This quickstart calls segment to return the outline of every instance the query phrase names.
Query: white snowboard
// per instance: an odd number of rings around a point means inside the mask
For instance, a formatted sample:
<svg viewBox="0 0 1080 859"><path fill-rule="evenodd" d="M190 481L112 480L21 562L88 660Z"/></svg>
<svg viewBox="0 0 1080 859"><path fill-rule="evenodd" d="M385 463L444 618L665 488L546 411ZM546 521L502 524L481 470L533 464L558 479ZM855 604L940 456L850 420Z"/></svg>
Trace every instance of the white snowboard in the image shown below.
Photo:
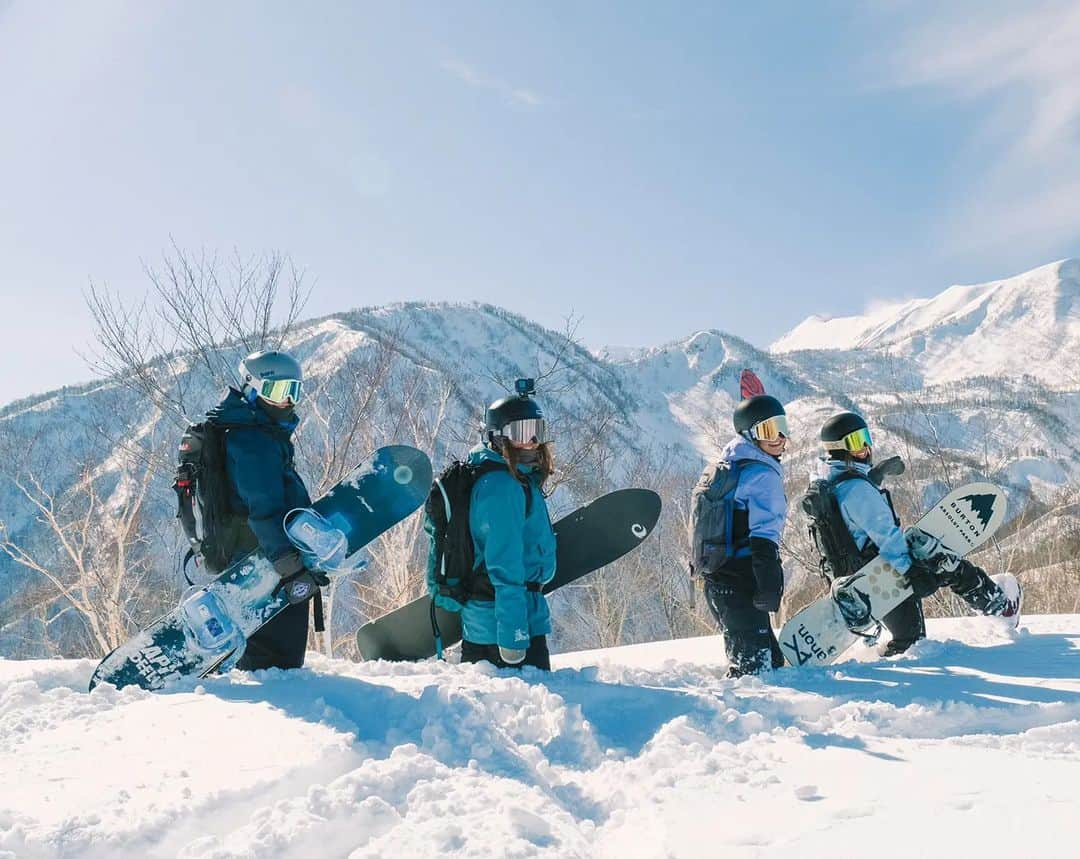
<svg viewBox="0 0 1080 859"><path fill-rule="evenodd" d="M877 621L912 594L903 576L888 562L878 557L846 579L834 584L833 591L805 607L790 618L779 633L779 641L788 663L795 666L831 664L862 637L849 627L833 594L839 589L862 608L869 617ZM1004 520L1006 505L1005 494L997 487L988 483L971 483L951 492L920 518L914 527L940 540L943 549L958 556L967 555L990 539Z"/></svg>

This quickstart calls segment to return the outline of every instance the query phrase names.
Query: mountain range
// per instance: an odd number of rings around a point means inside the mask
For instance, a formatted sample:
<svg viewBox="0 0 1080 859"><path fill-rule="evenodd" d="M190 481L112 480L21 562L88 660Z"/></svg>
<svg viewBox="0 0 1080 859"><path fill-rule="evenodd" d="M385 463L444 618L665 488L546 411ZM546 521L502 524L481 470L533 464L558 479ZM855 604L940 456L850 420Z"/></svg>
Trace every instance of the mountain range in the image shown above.
<svg viewBox="0 0 1080 859"><path fill-rule="evenodd" d="M867 414L879 452L902 454L909 470L895 492L910 513L968 479L987 479L1007 488L1013 523L1025 525L1024 545L1074 527L1072 499L1080 469L1080 451L1071 429L1080 415L1080 260L1063 260L1009 279L948 289L933 298L917 299L841 318L810 317L764 350L728 333L710 328L656 348L589 351L561 332L551 331L511 312L487 304L409 303L348 311L298 324L286 340L305 365L311 412L301 430L301 448L315 461L320 441L348 429L349 397L357 397L366 377L375 381L364 440L376 445L400 439L428 448L437 467L474 443L482 408L518 376L538 377L538 393L553 420L560 455L576 462L583 477L562 487L569 503L584 499L598 469L614 480L630 481L646 461L692 477L731 435L730 419L742 369L750 367L788 408L794 436L786 461L792 498L817 468L817 429L831 412L853 408ZM167 445L181 428L156 406L133 395L116 379L31 396L0 409L0 455L6 460L0 480L0 516L9 540L38 547L53 539L13 478L32 475L58 499L87 479L96 481L106 513L134 491L130 459L116 455L117 438ZM216 401L215 382L195 360L181 354L164 359L193 416ZM37 577L0 552L0 630L18 626L11 607ZM166 463L152 482L144 515L157 523L166 547L175 537ZM407 431L394 418L411 396L419 405ZM598 435L613 454L601 463L590 444ZM803 526L796 514L788 526L795 547ZM677 517L680 499L670 498L669 515Z"/></svg>

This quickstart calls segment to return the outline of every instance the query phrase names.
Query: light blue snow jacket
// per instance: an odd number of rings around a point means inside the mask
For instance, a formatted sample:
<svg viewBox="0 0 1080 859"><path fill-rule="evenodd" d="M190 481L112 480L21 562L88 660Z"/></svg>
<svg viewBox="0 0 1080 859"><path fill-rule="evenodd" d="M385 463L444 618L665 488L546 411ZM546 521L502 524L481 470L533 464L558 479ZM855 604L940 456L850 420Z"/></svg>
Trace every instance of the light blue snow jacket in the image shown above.
<svg viewBox="0 0 1080 859"><path fill-rule="evenodd" d="M529 476L531 499L528 514L523 486L507 471L494 471L480 476L473 488L470 501L470 529L473 537L476 561L485 565L495 593L495 601L468 600L462 611L463 638L477 644L496 644L506 649L526 650L532 636L546 635L551 632L550 613L543 593L526 590L525 582L546 583L554 577L556 569L556 539L551 526L547 505L532 465L519 465L519 471ZM486 461L505 462L503 457L483 444L469 452L468 463L475 466Z"/></svg>
<svg viewBox="0 0 1080 859"><path fill-rule="evenodd" d="M878 547L879 555L888 561L900 572L905 573L911 567L911 559L902 529L896 525L892 512L883 492L866 480L852 479L835 484L836 497L844 521L858 548L863 550L869 541ZM833 479L850 469L866 474L871 470L869 464L828 462L828 478Z"/></svg>
<svg viewBox="0 0 1080 859"><path fill-rule="evenodd" d="M737 435L725 446L719 459L729 463L738 460L750 460L764 464L766 468L756 467L742 468L734 497L734 508L747 511L749 536L767 539L778 545L783 530L787 512L787 500L784 492L782 467L779 461L742 437Z"/></svg>

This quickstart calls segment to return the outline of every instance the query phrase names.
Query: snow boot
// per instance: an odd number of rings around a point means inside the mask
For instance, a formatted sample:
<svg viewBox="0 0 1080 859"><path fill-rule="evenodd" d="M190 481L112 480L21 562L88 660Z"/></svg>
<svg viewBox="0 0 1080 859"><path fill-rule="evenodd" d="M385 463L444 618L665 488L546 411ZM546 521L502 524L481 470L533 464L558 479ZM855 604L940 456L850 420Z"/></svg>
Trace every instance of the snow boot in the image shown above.
<svg viewBox="0 0 1080 859"><path fill-rule="evenodd" d="M1023 594L1022 586L1016 577L1011 574L1006 573L994 575L990 578L998 585L1002 593L1002 599L987 610L987 614L992 614L1008 620L1014 629L1019 625L1021 613Z"/></svg>

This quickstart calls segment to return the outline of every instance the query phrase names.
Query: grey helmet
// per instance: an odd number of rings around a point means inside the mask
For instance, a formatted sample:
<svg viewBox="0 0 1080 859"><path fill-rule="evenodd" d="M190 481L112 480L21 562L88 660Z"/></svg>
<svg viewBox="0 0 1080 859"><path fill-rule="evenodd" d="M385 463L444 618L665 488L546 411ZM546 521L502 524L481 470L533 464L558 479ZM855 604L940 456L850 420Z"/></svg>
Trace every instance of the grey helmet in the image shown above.
<svg viewBox="0 0 1080 859"><path fill-rule="evenodd" d="M290 402L294 405L300 400L303 377L301 364L289 353L276 350L253 352L240 362L238 369L243 388L244 395L250 400L261 397L277 406Z"/></svg>

